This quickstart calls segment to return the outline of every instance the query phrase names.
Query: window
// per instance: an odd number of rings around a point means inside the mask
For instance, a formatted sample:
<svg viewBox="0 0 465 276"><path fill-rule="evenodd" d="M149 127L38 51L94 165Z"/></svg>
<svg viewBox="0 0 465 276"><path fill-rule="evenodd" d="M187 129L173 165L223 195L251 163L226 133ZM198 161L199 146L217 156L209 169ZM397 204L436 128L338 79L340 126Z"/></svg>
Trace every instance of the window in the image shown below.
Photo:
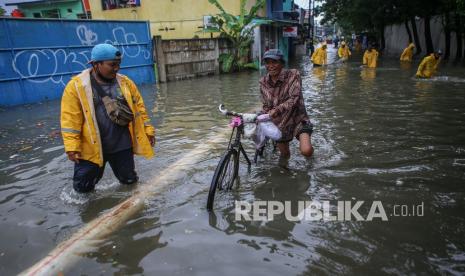
<svg viewBox="0 0 465 276"><path fill-rule="evenodd" d="M87 14L85 13L81 13L76 15L78 19L90 19L92 18L91 13L92 12L87 12Z"/></svg>
<svg viewBox="0 0 465 276"><path fill-rule="evenodd" d="M212 22L212 16L208 15L209 16L203 16L203 20L204 24L203 22L204 29L218 29L219 27L218 25Z"/></svg>
<svg viewBox="0 0 465 276"><path fill-rule="evenodd" d="M37 12L35 13L33 13L33 17L36 18L41 18L41 16L42 18L41 13Z"/></svg>
<svg viewBox="0 0 465 276"><path fill-rule="evenodd" d="M72 9L70 8L68 9L67 10L68 13L72 13Z"/></svg>
<svg viewBox="0 0 465 276"><path fill-rule="evenodd" d="M53 9L49 10L42 10L41 13L43 18L61 18L60 13L61 12L57 9Z"/></svg>
<svg viewBox="0 0 465 276"><path fill-rule="evenodd" d="M142 0L102 0L102 8L103 10L107 10L123 8L127 8L136 7L140 6L140 1Z"/></svg>

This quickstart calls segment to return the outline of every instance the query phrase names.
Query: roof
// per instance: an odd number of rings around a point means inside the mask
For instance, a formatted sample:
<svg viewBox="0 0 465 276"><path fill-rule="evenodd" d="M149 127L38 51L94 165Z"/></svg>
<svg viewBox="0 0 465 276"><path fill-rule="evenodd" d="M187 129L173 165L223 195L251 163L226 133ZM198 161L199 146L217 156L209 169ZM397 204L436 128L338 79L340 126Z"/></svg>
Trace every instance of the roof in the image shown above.
<svg viewBox="0 0 465 276"><path fill-rule="evenodd" d="M297 26L302 25L298 22L300 21L288 20L280 19L262 18L258 18L258 17L254 19L253 22L258 22L265 25L285 26Z"/></svg>
<svg viewBox="0 0 465 276"><path fill-rule="evenodd" d="M51 4L67 2L71 2L80 1L78 0L7 0L8 2L4 4L7 6L26 5L30 4L34 5L35 4Z"/></svg>
<svg viewBox="0 0 465 276"><path fill-rule="evenodd" d="M272 20L274 24L274 25L283 26L287 26L291 25L293 26L297 26L301 25L299 21L289 20L280 20L274 19Z"/></svg>

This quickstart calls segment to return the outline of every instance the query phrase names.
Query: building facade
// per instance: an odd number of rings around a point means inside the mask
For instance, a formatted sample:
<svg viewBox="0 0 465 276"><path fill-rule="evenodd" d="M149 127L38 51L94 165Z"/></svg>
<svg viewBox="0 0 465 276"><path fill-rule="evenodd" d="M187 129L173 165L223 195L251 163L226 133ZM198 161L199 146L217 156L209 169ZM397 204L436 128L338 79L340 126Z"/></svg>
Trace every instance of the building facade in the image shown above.
<svg viewBox="0 0 465 276"><path fill-rule="evenodd" d="M209 16L217 14L220 11L207 0L166 0L162 1L148 0L89 0L93 18L96 19L121 20L146 20L150 22L152 36L160 36L164 39L210 38L213 35L201 32L207 24ZM240 1L236 0L221 0L219 1L226 11L232 14L240 14ZM255 0L249 0L247 4L247 10L255 3Z"/></svg>
<svg viewBox="0 0 465 276"><path fill-rule="evenodd" d="M299 8L295 6L293 0L267 0L265 8L266 12L266 19L270 22L260 26L255 29L255 34L254 43L252 47L252 57L256 64L258 65L262 64L261 58L266 50L275 48L279 49L283 52L286 62L292 56L294 51L293 42L295 38L291 34L290 38L284 31L290 27L295 28L301 28L300 19L300 13L296 10Z"/></svg>
<svg viewBox="0 0 465 276"><path fill-rule="evenodd" d="M74 19L86 19L90 18L90 14L86 10L86 3L88 5L88 0L38 0L25 0L21 1L15 0L5 1L7 6L16 6L18 10L20 10L25 17L30 18L51 18Z"/></svg>
<svg viewBox="0 0 465 276"><path fill-rule="evenodd" d="M213 34L202 31L208 24L208 18L212 15L218 14L219 10L207 0L168 0L164 1L144 0L89 0L93 19L109 20L146 20L150 22L151 36L161 36L162 40L177 39L208 38L217 37L219 33ZM283 35L283 28L295 27L300 28L299 14L293 0L267 0L263 9L259 12L257 20L266 19L266 23L255 29L254 43L252 47L252 58L257 65L261 65L261 58L266 49L278 48L282 50L287 61L292 54L294 38ZM240 0L218 0L228 13L240 15ZM248 0L246 6L247 11L255 4L257 0Z"/></svg>

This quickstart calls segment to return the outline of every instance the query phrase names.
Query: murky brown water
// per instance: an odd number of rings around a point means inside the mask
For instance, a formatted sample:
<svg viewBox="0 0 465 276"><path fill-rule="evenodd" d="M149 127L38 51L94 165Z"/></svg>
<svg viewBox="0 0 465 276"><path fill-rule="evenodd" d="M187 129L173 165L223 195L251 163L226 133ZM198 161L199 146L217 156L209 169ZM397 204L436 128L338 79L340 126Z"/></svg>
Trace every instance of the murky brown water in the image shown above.
<svg viewBox="0 0 465 276"><path fill-rule="evenodd" d="M90 252L85 252L79 262L68 269L65 274L95 274L222 275L345 274L377 274L381 272L393 274L465 274L465 187L465 81L462 67L447 65L441 69L441 76L433 81L420 81L412 78L416 68L400 67L397 60L384 59L377 70L361 69L358 56L349 63L313 69L306 58L300 58L294 66L300 68L303 76L303 91L308 109L315 127L313 142L316 149L315 156L308 160L297 154L297 142L292 145L293 155L286 169L278 165L277 154L272 152L248 173L245 166L240 167L240 188L228 193L219 193L212 214L205 210L208 187L217 162L226 145L218 144L195 165L187 167L182 176L159 196L148 201L145 210L129 220L126 226L114 233ZM64 156L60 138L56 136L58 128L59 101L1 111L0 152L0 274L5 275L15 274L31 266L83 225L131 195L134 189L119 185L108 168L95 193L85 196L75 194L71 187L72 164ZM161 171L202 143L209 143L210 134L224 131L228 122L217 111L218 103L225 103L229 108L239 111L255 109L258 103L258 72L253 72L202 78L165 84L159 87L143 86L142 92L157 128L157 157L151 160L137 159L137 170L144 185ZM388 215L389 221L288 221L283 214L268 222L235 221L234 200L253 202L258 200L271 201L381 201ZM391 217L395 205L418 205L424 203L424 216ZM253 156L252 145L247 142L247 152Z"/></svg>

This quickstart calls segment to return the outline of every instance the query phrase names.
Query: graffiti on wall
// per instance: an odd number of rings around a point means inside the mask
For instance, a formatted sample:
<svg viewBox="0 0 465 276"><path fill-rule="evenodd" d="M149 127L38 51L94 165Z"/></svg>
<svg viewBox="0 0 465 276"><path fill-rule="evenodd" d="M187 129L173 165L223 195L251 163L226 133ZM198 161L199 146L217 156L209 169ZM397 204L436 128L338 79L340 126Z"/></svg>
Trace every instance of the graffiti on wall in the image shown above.
<svg viewBox="0 0 465 276"><path fill-rule="evenodd" d="M141 56L145 59L150 59L150 52L147 50L139 46L137 47L128 47L132 44L136 44L138 43L136 35L133 33L126 32L126 30L122 27L117 27L112 30L114 41L106 40L105 43L115 44L122 45L121 47L122 55L127 57L134 58Z"/></svg>
<svg viewBox="0 0 465 276"><path fill-rule="evenodd" d="M22 50L15 53L12 62L12 68L20 77L30 82L39 83L51 82L55 84L60 84L65 85L66 77L71 73L76 73L88 68L88 64L90 57L90 48L86 49L73 47L73 48L48 49L34 50ZM129 32L123 27L119 26L112 29L112 38L104 41L105 43L109 43L117 46L122 51L122 57L149 60L151 54L149 50L145 48L146 44L141 46L138 41L135 33ZM75 30L75 33L82 46L90 47L99 41L98 34L86 25L78 25Z"/></svg>
<svg viewBox="0 0 465 276"><path fill-rule="evenodd" d="M14 71L20 75L24 79L30 82L39 83L49 82L50 81L56 84L60 84L65 85L62 72L73 72L70 70L61 70L68 67L85 69L87 64L86 59L88 62L89 51L73 52L68 53L63 49L53 50L49 49L43 50L26 50L16 53L12 63Z"/></svg>
<svg viewBox="0 0 465 276"><path fill-rule="evenodd" d="M82 45L90 46L95 44L98 40L98 35L90 29L88 29L86 25L78 25L76 29L76 34Z"/></svg>

